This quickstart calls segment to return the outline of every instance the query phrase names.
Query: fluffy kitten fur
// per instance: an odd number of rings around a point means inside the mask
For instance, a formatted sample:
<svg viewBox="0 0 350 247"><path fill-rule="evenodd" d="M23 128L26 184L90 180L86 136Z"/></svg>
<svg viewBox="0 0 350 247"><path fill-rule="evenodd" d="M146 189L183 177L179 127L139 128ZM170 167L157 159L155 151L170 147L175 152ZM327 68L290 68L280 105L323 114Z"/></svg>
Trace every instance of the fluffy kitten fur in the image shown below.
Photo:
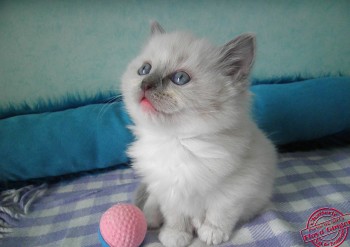
<svg viewBox="0 0 350 247"><path fill-rule="evenodd" d="M259 212L269 200L272 192L273 177L276 160L276 153L273 146L251 119L249 86L247 78L254 60L255 50L255 37L251 34L244 34L220 47L215 47L205 40L195 38L190 34L182 32L165 33L160 25L154 21L151 27L152 35L140 55L130 63L122 79L122 90L127 110L134 121L133 131L137 140L131 145L128 152L133 160L133 167L143 180L137 194L137 203L144 211L150 228L162 227L159 236L160 241L167 247L189 246L195 233L206 244L219 244L229 239L231 232L239 220L246 220ZM192 79L184 85L177 85L170 80L170 75L177 71L185 71ZM152 67L148 75L138 75L138 69L148 62ZM147 88L143 85L142 81L147 81Z"/></svg>

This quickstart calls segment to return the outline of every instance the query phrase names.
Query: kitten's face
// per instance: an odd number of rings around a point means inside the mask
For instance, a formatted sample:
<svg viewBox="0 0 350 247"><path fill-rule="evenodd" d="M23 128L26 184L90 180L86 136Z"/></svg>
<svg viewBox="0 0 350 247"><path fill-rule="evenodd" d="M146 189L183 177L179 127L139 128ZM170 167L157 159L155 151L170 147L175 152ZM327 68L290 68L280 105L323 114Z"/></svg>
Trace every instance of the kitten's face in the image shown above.
<svg viewBox="0 0 350 247"><path fill-rule="evenodd" d="M182 120L187 120L191 117L202 118L216 118L232 103L232 99L242 91L242 83L249 71L242 77L243 73L236 65L243 62L237 58L230 62L235 64L227 65L232 55L230 49L225 47L216 48L204 40L197 39L189 34L180 32L164 33L158 23L154 25L158 25L148 43L140 55L130 63L122 79L122 90L127 108L136 123L148 121L155 123L178 123ZM252 59L249 63L249 69L251 64Z"/></svg>

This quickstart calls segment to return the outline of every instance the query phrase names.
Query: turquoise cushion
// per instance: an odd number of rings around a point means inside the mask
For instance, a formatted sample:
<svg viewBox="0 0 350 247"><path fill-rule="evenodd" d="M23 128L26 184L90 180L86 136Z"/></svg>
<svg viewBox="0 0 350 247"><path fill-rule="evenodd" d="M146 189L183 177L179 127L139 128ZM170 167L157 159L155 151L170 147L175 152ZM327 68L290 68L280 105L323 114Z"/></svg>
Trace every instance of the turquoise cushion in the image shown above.
<svg viewBox="0 0 350 247"><path fill-rule="evenodd" d="M130 162L125 153L127 146L134 138L126 126L132 124L124 108L123 103L120 99L112 103L91 104L62 111L22 115L7 118L0 120L0 181L13 181L52 176L120 165ZM324 78L284 84L264 84L252 86L251 90L254 95L253 116L260 128L277 144L284 144L296 141L310 140L350 129L350 77L342 78Z"/></svg>
<svg viewBox="0 0 350 247"><path fill-rule="evenodd" d="M325 78L309 80L293 83L266 85L257 85L252 87L251 90L254 95L253 114L256 121L261 129L277 144L284 144L293 142L310 140L337 133L350 128L350 77L341 77L339 78Z"/></svg>
<svg viewBox="0 0 350 247"><path fill-rule="evenodd" d="M132 141L133 137L126 127L131 123L125 112L122 101L117 101L110 104L93 104L63 111L38 114L33 114L18 116L0 120L0 181L13 180L23 180L41 177L54 176L99 168L103 168L129 162L125 152L126 146Z"/></svg>

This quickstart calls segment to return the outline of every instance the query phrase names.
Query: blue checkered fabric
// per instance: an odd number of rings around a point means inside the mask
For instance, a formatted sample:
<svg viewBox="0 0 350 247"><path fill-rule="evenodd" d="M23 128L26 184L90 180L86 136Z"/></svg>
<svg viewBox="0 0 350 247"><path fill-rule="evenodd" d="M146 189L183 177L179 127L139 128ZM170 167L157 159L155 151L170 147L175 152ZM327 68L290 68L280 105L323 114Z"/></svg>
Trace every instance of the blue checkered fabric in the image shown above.
<svg viewBox="0 0 350 247"><path fill-rule="evenodd" d="M344 213L350 213L350 146L328 150L287 153L280 154L280 158L273 197L265 211L249 222L239 224L233 233L229 242L221 245L227 247L270 246L281 246L285 247L300 246L313 246L312 243L304 243L299 232L305 228L309 216L316 210L322 207L330 207L335 208ZM98 223L103 212L113 205L119 202L131 202L133 192L137 186L138 180L133 171L129 168L92 175L88 175L68 181L63 181L49 186L47 193L33 204L29 215L19 220L14 231L0 241L0 246L7 247L16 247L21 246L32 247L36 246L47 247L65 246L73 247L77 246L92 247L101 246L98 239ZM157 232L148 231L143 246L161 246L157 239ZM350 235L347 240L340 247L350 246Z"/></svg>

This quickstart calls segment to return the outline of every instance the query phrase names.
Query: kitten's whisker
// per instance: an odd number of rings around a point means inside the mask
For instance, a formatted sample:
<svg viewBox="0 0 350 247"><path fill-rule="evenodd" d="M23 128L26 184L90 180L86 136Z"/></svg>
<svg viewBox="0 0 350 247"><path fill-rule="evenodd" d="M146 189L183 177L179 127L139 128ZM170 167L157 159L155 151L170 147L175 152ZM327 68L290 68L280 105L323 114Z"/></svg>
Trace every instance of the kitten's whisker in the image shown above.
<svg viewBox="0 0 350 247"><path fill-rule="evenodd" d="M117 95L115 96L113 96L107 99L106 103L105 101L102 107L99 112L98 117L99 120L101 120L103 115L107 112L109 106L110 107L111 107L111 103L115 101L118 97Z"/></svg>

